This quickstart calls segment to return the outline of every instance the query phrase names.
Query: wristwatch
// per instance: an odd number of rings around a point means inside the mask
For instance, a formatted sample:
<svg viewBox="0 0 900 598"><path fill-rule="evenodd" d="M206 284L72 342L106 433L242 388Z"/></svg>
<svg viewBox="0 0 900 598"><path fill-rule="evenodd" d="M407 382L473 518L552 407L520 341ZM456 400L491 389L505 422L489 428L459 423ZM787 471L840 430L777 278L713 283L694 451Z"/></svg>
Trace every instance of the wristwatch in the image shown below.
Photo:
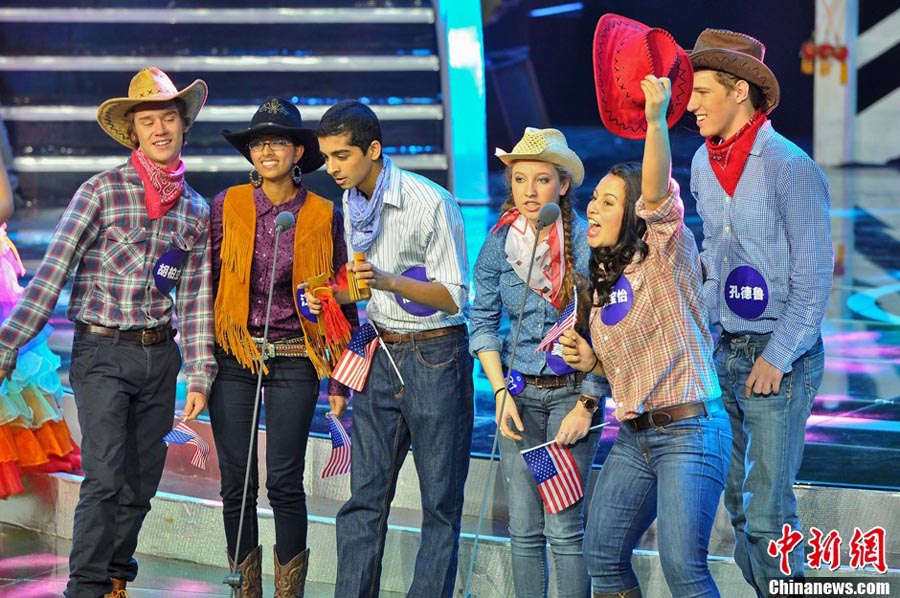
<svg viewBox="0 0 900 598"><path fill-rule="evenodd" d="M588 412L593 413L598 407L598 401L596 398L583 394L579 396L578 400L582 405Z"/></svg>

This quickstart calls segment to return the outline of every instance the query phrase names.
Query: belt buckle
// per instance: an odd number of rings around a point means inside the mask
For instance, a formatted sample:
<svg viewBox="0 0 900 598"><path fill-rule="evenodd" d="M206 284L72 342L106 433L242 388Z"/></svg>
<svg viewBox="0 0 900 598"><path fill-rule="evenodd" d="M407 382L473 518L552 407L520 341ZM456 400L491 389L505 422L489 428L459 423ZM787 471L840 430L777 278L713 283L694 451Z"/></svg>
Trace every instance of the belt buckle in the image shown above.
<svg viewBox="0 0 900 598"><path fill-rule="evenodd" d="M141 337L140 341L142 346L146 346L156 344L156 334L158 334L158 331L149 329L143 329L141 332Z"/></svg>
<svg viewBox="0 0 900 598"><path fill-rule="evenodd" d="M654 411L649 413L649 420L654 428L663 428L668 425L674 421L672 417L668 412L662 411ZM661 424L657 424L656 419L656 414L664 415L667 420L669 420Z"/></svg>

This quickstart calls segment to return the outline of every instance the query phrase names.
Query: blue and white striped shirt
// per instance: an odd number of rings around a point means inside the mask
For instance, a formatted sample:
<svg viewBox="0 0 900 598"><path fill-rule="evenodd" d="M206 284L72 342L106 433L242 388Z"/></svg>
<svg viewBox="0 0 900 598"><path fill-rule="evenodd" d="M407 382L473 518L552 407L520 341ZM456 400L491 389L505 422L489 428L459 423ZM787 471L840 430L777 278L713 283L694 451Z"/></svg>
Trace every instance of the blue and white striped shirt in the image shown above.
<svg viewBox="0 0 900 598"><path fill-rule="evenodd" d="M784 373L791 372L793 362L809 349L821 334L821 325L832 286L833 258L830 218L830 197L827 179L817 164L797 146L776 132L768 121L759 130L733 197L727 195L711 169L705 144L696 152L692 162L691 187L703 224L704 237L701 258L705 273L704 296L711 321L731 333L773 334L761 356ZM739 266L750 266L760 273L768 287L769 297L764 311L757 318L747 319L733 312L725 301L727 276Z"/></svg>
<svg viewBox="0 0 900 598"><path fill-rule="evenodd" d="M423 176L403 170L392 163L389 157L383 156L383 168L389 170L389 185L384 194L380 233L366 253L367 260L380 270L396 274L402 273L411 267L424 266L429 280L441 283L445 286L458 307L457 313L452 315L439 311L430 316L420 317L411 314L401 308L394 293L374 289L366 308L368 318L380 328L400 332L415 332L463 324L466 319L469 279L464 226L460 208L450 192ZM354 252L348 243L351 237L349 217L344 222L349 255ZM343 198L343 210L347 213L347 190Z"/></svg>

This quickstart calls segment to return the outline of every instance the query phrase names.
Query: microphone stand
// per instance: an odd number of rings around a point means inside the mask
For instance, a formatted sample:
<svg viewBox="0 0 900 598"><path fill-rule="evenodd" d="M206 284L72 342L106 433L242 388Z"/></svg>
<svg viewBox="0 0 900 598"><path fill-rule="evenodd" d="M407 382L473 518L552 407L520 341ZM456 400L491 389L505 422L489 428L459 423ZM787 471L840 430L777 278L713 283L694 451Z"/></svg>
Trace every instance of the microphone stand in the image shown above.
<svg viewBox="0 0 900 598"><path fill-rule="evenodd" d="M545 204L539 213L537 222L535 226L535 237L530 257L526 283L520 307L510 355L510 361L504 381L506 386L502 396L500 413L502 419L506 402L509 397L509 385L517 350L525 306L530 288L528 284L532 275L537 246L538 246L540 233L546 225L545 219L540 217L547 207L553 205L556 209L545 210L550 214L555 213L559 218L559 209L557 204ZM494 460L499 440L502 421L498 423L497 432L494 437L489 462L489 470L485 485L478 523L473 544L473 548L464 596L468 598L478 598L470 592L475 566L479 541L483 524L487 501L494 473ZM550 221L555 222L556 218Z"/></svg>
<svg viewBox="0 0 900 598"><path fill-rule="evenodd" d="M292 213L284 211L276 217L275 238L271 275L266 308L262 347L261 352L254 401L254 406L242 497L238 530L235 545L235 553L232 557L230 573L224 578L223 583L231 587L231 598L241 598L242 594L243 574L237 570L247 499L249 487L250 473L256 441L259 416L261 389L264 365L268 355L268 333L276 270L280 236L283 231L295 222ZM284 217L285 213L289 218Z"/></svg>

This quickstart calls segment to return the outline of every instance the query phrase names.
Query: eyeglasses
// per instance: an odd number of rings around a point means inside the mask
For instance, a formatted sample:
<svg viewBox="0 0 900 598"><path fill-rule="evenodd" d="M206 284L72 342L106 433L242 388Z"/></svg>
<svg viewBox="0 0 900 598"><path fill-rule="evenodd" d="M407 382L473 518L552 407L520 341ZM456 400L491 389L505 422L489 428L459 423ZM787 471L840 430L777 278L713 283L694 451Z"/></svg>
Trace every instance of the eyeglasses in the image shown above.
<svg viewBox="0 0 900 598"><path fill-rule="evenodd" d="M274 151L281 151L287 148L292 142L286 139L280 138L279 139L267 140L269 141L255 140L251 141L248 145L249 150L253 152L259 152L267 145Z"/></svg>

